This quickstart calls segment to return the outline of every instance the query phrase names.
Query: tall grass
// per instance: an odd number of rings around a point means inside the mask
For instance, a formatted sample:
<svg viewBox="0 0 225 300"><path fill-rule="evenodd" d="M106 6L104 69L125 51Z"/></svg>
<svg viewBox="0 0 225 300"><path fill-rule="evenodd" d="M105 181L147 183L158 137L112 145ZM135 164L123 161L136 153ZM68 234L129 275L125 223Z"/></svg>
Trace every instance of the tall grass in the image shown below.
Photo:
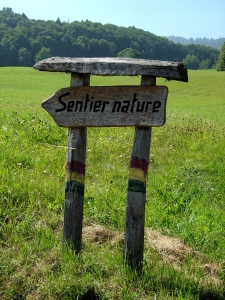
<svg viewBox="0 0 225 300"><path fill-rule="evenodd" d="M146 226L166 236L178 238L197 253L195 257L189 257L177 267L172 263L164 260L162 255L146 239L145 248L145 258L142 277L133 273L123 265L123 245L120 238L113 243L107 238L102 242L90 242L84 235L83 251L77 256L70 250L62 246L62 233L67 130L57 126L49 115L40 106L41 102L62 87L69 86L70 75L56 73L38 72L29 68L0 68L0 202L1 273L0 282L0 299L224 299L225 295L224 285L225 223L225 186L224 142L225 126L224 83L225 73L212 71L189 71L189 83L184 83L157 79L157 85L167 85L169 89L167 112L167 121L164 127L153 128L149 171L147 185ZM123 233L124 224L129 161L133 140L134 128L88 128L85 194L84 209L84 225L99 224L117 234ZM91 76L91 85L107 85L140 84L140 77L107 77ZM207 266L216 266L209 268L211 272L206 272Z"/></svg>

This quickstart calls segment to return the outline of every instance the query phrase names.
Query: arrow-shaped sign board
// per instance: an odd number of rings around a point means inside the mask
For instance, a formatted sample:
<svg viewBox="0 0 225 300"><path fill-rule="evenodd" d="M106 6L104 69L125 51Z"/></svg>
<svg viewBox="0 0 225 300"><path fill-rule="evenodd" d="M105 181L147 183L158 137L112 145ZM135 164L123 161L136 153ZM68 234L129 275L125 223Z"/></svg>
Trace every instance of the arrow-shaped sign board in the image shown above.
<svg viewBox="0 0 225 300"><path fill-rule="evenodd" d="M168 88L165 86L109 86L99 87L82 86L80 87L71 87L61 89L49 98L42 102L42 107L46 109L58 125L64 127L79 127L124 126L160 126L164 125L166 117L166 103L168 92Z"/></svg>

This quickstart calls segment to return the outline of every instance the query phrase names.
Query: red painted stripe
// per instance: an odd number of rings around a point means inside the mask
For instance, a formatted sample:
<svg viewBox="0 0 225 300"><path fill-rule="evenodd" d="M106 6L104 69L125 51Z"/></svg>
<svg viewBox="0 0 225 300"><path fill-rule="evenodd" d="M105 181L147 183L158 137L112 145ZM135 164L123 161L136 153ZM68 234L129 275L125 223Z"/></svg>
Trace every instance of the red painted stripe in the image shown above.
<svg viewBox="0 0 225 300"><path fill-rule="evenodd" d="M148 162L146 159L141 159L135 156L132 156L131 159L130 164L130 168L136 168L140 169L146 174L147 172L149 163Z"/></svg>
<svg viewBox="0 0 225 300"><path fill-rule="evenodd" d="M66 167L67 172L77 172L79 174L85 174L85 164L82 163L78 161L70 161L72 162L67 162Z"/></svg>

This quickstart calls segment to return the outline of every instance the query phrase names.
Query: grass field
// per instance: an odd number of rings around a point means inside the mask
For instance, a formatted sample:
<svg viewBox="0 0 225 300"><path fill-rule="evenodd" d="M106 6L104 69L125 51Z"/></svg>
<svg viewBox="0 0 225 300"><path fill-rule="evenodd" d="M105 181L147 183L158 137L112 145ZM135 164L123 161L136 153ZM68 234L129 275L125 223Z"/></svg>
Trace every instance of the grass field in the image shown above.
<svg viewBox="0 0 225 300"><path fill-rule="evenodd" d="M70 74L39 72L29 68L7 68L0 68L0 220L1 224L0 231L0 299L159 299L225 299L225 160L224 156L225 142L225 72L218 72L211 70L189 71L189 83L184 83L157 79L157 85L167 85L169 89L166 125L153 129L147 187L145 247L145 255L142 275L136 274L123 264L123 237L129 164L129 160L133 141L134 128L88 128L84 213L83 249L79 255L62 245L62 235L64 200L65 163L67 139L67 129L58 127L47 112L41 108L41 102L62 87L69 86ZM140 84L140 77L107 77L91 76L91 85L111 85Z"/></svg>

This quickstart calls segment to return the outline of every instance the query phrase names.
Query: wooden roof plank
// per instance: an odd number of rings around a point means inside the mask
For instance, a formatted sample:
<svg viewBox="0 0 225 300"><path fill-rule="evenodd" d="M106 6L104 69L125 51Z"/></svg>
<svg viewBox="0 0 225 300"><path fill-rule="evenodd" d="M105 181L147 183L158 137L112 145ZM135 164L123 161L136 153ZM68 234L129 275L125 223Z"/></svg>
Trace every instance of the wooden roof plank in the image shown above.
<svg viewBox="0 0 225 300"><path fill-rule="evenodd" d="M129 75L127 76L144 75L166 78L168 80L175 80L179 81L188 82L188 73L186 67L182 63L167 61L151 60L128 58L109 57L95 58L82 58L60 57L52 57L38 62L34 65L34 69L42 71L58 72L75 73L87 74L102 75L113 75L122 76Z"/></svg>

